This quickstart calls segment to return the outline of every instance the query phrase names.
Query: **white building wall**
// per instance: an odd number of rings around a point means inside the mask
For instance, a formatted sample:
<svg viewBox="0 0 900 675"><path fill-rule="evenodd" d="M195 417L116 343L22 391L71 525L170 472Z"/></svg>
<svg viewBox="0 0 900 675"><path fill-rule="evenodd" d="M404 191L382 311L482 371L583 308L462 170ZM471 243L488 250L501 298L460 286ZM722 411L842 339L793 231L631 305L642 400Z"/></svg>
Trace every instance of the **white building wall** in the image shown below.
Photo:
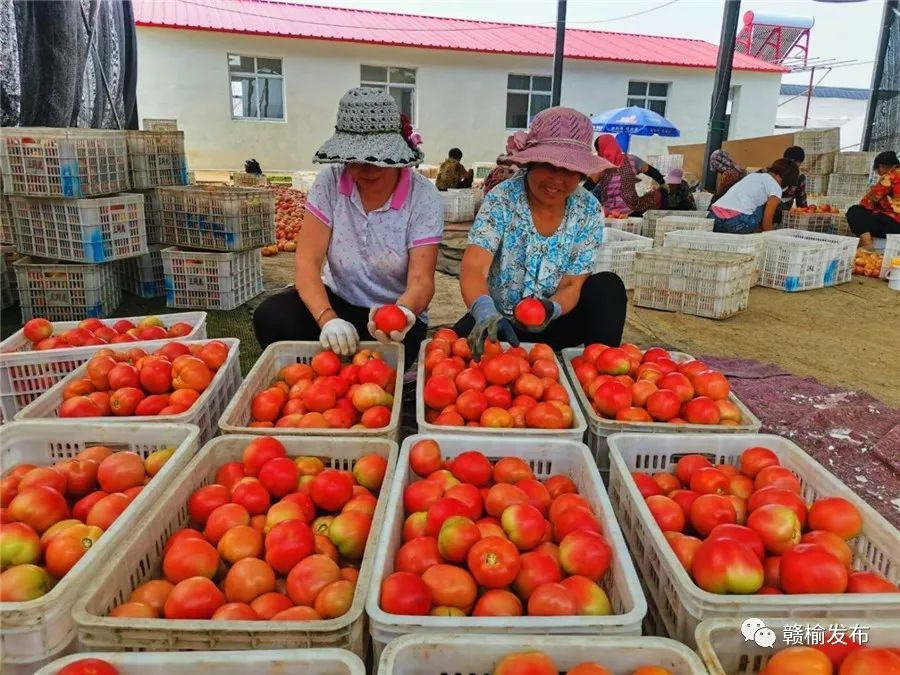
<svg viewBox="0 0 900 675"><path fill-rule="evenodd" d="M867 100L839 98L811 97L807 127L814 128L841 127L841 147L846 151L858 150L862 140L867 106ZM803 129L807 100L805 96L780 96L776 124L780 133Z"/></svg>
<svg viewBox="0 0 900 675"><path fill-rule="evenodd" d="M459 146L464 151L464 162L491 161L503 150L508 131L505 127L507 74L550 75L552 67L551 59L361 45L357 44L139 27L138 111L141 118L177 118L185 136L191 169L240 169L245 158L256 157L265 170L312 169L311 157L319 144L333 132L337 103L343 92L359 84L359 64L406 66L417 68L417 127L425 139L426 163L439 164L450 147ZM704 141L712 88L712 70L656 67L604 62L568 60L564 72L562 102L590 114L625 105L628 80L671 82L667 115L682 131L680 139L636 138L631 151L648 154L664 152L667 144ZM282 122L231 120L226 53L283 58L286 120ZM780 76L736 71L732 80L740 92L730 138L768 135L774 126Z"/></svg>

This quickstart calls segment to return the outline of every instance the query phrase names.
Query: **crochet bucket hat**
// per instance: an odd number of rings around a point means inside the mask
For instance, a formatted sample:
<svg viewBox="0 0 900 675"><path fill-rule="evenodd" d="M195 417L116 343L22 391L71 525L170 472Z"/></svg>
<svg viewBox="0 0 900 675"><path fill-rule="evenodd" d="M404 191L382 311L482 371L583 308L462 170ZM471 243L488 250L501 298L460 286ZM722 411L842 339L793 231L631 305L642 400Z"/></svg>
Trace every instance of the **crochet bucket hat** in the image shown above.
<svg viewBox="0 0 900 675"><path fill-rule="evenodd" d="M412 132L412 126L402 121L399 109L394 99L383 91L367 88L355 88L344 94L339 103L334 135L323 144L312 158L315 163L363 163L392 168L415 166L423 161L424 155L418 146L422 139Z"/></svg>
<svg viewBox="0 0 900 675"><path fill-rule="evenodd" d="M497 159L502 163L524 166L535 163L545 163L587 175L592 175L614 167L609 161L592 153L593 128L590 120L587 116L571 108L563 107L553 107L538 113L534 118L529 131L518 131L507 139L506 154Z"/></svg>

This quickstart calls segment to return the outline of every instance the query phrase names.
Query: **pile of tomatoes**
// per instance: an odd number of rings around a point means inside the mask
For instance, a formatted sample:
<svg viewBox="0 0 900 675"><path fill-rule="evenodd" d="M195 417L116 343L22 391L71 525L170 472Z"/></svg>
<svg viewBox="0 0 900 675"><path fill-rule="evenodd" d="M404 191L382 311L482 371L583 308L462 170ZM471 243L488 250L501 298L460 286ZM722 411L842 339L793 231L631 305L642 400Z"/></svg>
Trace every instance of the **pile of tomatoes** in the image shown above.
<svg viewBox="0 0 900 675"><path fill-rule="evenodd" d="M135 588L126 602L112 609L109 616L151 618L233 620L314 620L335 618L347 613L353 601L357 578L387 466L386 458L372 453L359 458L350 472L327 468L321 459L312 456L288 457L285 447L274 437L259 437L245 447L241 461L226 462L216 472L213 483L197 489L186 503L192 526L175 532L164 545L161 578L148 581Z"/></svg>
<svg viewBox="0 0 900 675"><path fill-rule="evenodd" d="M59 417L144 416L175 415L189 410L211 384L217 372L228 358L228 346L217 339L189 345L178 342L170 342L149 355L139 347L117 352L110 349L100 349L87 363L85 377L73 380L64 388L63 401L58 411Z"/></svg>
<svg viewBox="0 0 900 675"><path fill-rule="evenodd" d="M115 451L103 446L83 448L75 457L47 466L24 464L13 467L0 481L0 523L0 600L14 602L33 600L47 593L89 550L142 490L144 485L159 472L175 450L165 449L151 453L145 460L132 451Z"/></svg>
<svg viewBox="0 0 900 675"><path fill-rule="evenodd" d="M882 254L863 250L864 249L857 249L854 262L853 274L876 278L880 277L882 267L884 258Z"/></svg>
<svg viewBox="0 0 900 675"><path fill-rule="evenodd" d="M492 675L557 675L563 671L570 675L611 675L612 671L596 662L586 662L578 664L566 670L558 667L548 655L539 651L527 651L529 652L512 653L502 657L492 671ZM674 675L672 670L659 666L645 665L631 671L630 675Z"/></svg>
<svg viewBox="0 0 900 675"><path fill-rule="evenodd" d="M276 204L275 220L276 230L276 243L263 248L262 255L267 256L276 255L280 252L296 252L296 238L301 228L306 210L306 198L305 194L291 188L274 186L269 187L275 192Z"/></svg>
<svg viewBox="0 0 900 675"><path fill-rule="evenodd" d="M32 344L33 350L41 350L133 342L145 340L154 340L188 336L194 328L186 322L178 322L167 328L159 317L150 316L141 320L137 325L125 318L105 323L95 318L88 318L80 321L76 327L55 335L53 324L45 318L36 317L26 322L23 327L23 334Z"/></svg>
<svg viewBox="0 0 900 675"><path fill-rule="evenodd" d="M545 344L536 344L528 351L521 347L504 349L499 343L487 341L483 358L476 362L465 338L461 338L451 329L443 328L426 344L424 366L426 376L423 392L426 422L437 425L503 428L567 429L573 427L573 414L567 391L559 382L559 369L552 348Z"/></svg>
<svg viewBox="0 0 900 675"><path fill-rule="evenodd" d="M741 421L741 412L737 405L729 399L730 385L723 374L696 360L677 363L665 349L654 347L643 352L635 345L626 343L617 348L599 344L588 345L581 356L575 357L571 363L575 375L591 402L593 408L600 417L622 421L645 422L666 422L673 424L738 425Z"/></svg>
<svg viewBox="0 0 900 675"><path fill-rule="evenodd" d="M713 594L897 593L897 585L873 571L854 571L852 547L847 543L862 531L862 518L854 504L841 497L823 497L808 505L802 496L800 478L781 464L776 453L766 447L752 447L742 452L738 466L727 464L712 465L702 454L687 454L678 460L673 473L660 472L652 476L638 472L631 474L652 516L665 535L678 560L700 588Z"/></svg>
<svg viewBox="0 0 900 675"><path fill-rule="evenodd" d="M825 636L825 643L813 646L794 646L779 650L770 659L759 675L900 675L900 650L893 648L881 648L865 647L843 635L829 631Z"/></svg>
<svg viewBox="0 0 900 675"><path fill-rule="evenodd" d="M280 369L272 385L253 396L251 403L251 427L331 428L383 428L390 424L397 371L383 359L381 354L369 349L363 349L356 353L348 364L343 363L338 355L328 349L313 356L309 364L293 363Z"/></svg>
<svg viewBox="0 0 900 675"><path fill-rule="evenodd" d="M423 479L410 483L403 492L405 519L402 545L395 554L393 572L383 580L380 592L381 609L392 614L454 616L542 616L611 615L610 600L601 585L611 563L612 549L605 539L597 515L569 477L555 474L542 481L536 479L529 464L518 457L505 457L493 463L479 450L467 451L444 462L438 442L428 439L417 442L410 450L409 463L412 471Z"/></svg>

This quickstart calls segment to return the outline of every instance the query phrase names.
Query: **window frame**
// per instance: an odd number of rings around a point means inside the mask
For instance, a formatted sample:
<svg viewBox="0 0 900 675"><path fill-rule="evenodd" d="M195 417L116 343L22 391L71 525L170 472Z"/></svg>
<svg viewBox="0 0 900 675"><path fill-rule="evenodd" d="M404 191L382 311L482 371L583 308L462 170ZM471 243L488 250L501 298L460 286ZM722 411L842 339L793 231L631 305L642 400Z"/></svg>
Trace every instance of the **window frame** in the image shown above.
<svg viewBox="0 0 900 675"><path fill-rule="evenodd" d="M506 110L504 112L504 125L507 132L513 132L523 130L527 130L529 126L521 127L511 127L507 125L508 113L508 96L510 93L517 94L528 94L527 115L530 116L532 97L535 93L551 97L551 108L552 104L552 74L540 73L507 72L507 82L506 86L507 102ZM530 89L528 90L509 88L509 77L528 77ZM550 80L550 89L546 90L534 90L533 78L546 78Z"/></svg>
<svg viewBox="0 0 900 675"><path fill-rule="evenodd" d="M394 88L408 90L412 92L411 100L412 108L410 118L410 122L414 127L417 126L417 120L419 108L418 99L418 67L394 64L371 62L360 62L359 67L359 87L379 88L391 96L390 89ZM415 81L413 84L407 83L394 83L390 81L390 72L392 68L407 70L412 71ZM362 74L362 67L377 68L384 68L386 71L386 81L382 82L373 80L364 80Z"/></svg>
<svg viewBox="0 0 900 675"><path fill-rule="evenodd" d="M228 98L229 115L232 121L242 122L287 123L288 119L286 87L285 85L284 58L280 56L231 52L227 50L225 64ZM260 107L259 102L259 85L255 93L257 112L257 116L235 116L233 106L234 95L231 90L233 77L254 78L257 82L260 78L281 80L282 106L282 118L262 117L259 114ZM231 71L229 61L232 56L241 59L253 58L254 62L254 69L258 70L258 59L278 60L281 64L281 75L242 71Z"/></svg>
<svg viewBox="0 0 900 675"><path fill-rule="evenodd" d="M672 81L646 80L632 80L628 79L625 96L626 100L626 106L631 108L633 100L639 99L643 101L643 105L636 106L658 113L665 118L668 111L668 99L671 92ZM656 84L666 86L666 92L665 96L655 95L650 94L650 86ZM640 84L645 85L645 93L641 94L630 94L631 84ZM664 110L661 114L649 107L650 101L662 101Z"/></svg>

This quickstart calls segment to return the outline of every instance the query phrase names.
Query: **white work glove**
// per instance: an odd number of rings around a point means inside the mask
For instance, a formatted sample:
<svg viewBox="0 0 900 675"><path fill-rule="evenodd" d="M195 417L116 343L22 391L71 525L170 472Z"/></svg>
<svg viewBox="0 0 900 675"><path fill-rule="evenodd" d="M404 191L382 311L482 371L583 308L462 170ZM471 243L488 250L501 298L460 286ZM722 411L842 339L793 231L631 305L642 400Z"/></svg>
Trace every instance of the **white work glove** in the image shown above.
<svg viewBox="0 0 900 675"><path fill-rule="evenodd" d="M398 343L402 342L408 332L415 323L416 317L409 309L401 305L397 305L405 315L407 322L406 328L401 331L391 331L389 335L376 328L374 321L374 315L378 308L374 308L370 309L367 326L370 335L380 343L384 344L388 344L392 342Z"/></svg>
<svg viewBox="0 0 900 675"><path fill-rule="evenodd" d="M338 318L333 318L326 322L322 328L320 334L320 342L321 346L343 356L351 356L356 352L359 342L359 337L356 328L350 323L345 320Z"/></svg>

